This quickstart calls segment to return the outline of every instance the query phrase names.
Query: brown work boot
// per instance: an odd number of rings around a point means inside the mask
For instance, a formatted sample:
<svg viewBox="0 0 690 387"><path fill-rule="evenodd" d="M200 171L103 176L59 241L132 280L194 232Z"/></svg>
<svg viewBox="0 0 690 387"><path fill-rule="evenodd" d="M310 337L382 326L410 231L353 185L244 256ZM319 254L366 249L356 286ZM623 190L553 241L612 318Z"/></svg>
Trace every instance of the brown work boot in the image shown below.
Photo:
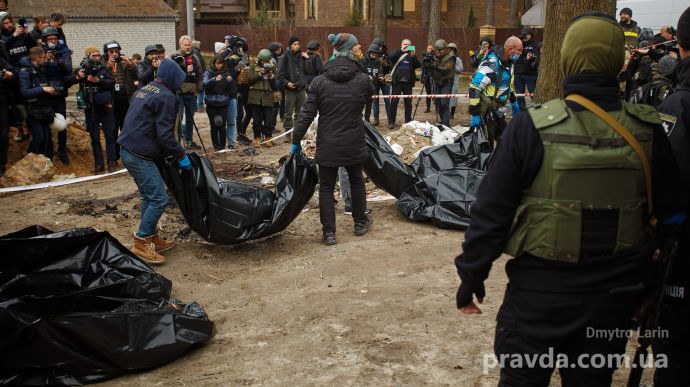
<svg viewBox="0 0 690 387"><path fill-rule="evenodd" d="M165 258L161 255L156 252L156 246L153 241L156 236L151 236L144 238L139 237L133 233L134 243L131 251L146 263L154 265L162 264L165 262Z"/></svg>
<svg viewBox="0 0 690 387"><path fill-rule="evenodd" d="M254 141L253 146L256 148L260 148L261 142L261 137L254 137Z"/></svg>
<svg viewBox="0 0 690 387"><path fill-rule="evenodd" d="M155 246L155 251L158 253L169 250L170 249L176 246L176 242L167 240L162 238L158 235L157 234L153 236L153 242Z"/></svg>
<svg viewBox="0 0 690 387"><path fill-rule="evenodd" d="M272 136L266 136L265 139L266 141L264 145L267 147L272 147L273 145L272 140Z"/></svg>

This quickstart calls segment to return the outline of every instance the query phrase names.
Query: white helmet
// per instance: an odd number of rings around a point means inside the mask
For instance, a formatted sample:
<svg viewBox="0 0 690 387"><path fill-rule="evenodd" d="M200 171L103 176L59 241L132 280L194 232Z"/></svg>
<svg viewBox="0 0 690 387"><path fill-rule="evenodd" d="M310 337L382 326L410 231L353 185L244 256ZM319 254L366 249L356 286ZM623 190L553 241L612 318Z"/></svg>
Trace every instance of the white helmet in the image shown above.
<svg viewBox="0 0 690 387"><path fill-rule="evenodd" d="M51 130L53 130L62 131L66 129L68 125L67 121L63 115L59 113L55 113L54 118L52 122L49 126Z"/></svg>
<svg viewBox="0 0 690 387"><path fill-rule="evenodd" d="M220 52L225 46L225 44L220 42L215 42L214 45L214 49L216 54L220 53Z"/></svg>

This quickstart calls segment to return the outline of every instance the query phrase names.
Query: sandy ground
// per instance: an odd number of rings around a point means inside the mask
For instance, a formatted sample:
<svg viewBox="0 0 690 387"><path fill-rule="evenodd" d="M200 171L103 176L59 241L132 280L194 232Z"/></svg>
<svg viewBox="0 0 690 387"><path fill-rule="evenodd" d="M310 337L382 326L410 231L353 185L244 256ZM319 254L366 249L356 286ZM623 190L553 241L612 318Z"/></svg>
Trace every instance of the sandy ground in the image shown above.
<svg viewBox="0 0 690 387"><path fill-rule="evenodd" d="M317 201L314 197L308 207L282 234L237 246L212 245L185 233L179 211L172 206L160 221L163 236L177 239L179 246L165 254L169 262L155 269L173 281L173 296L181 300L200 302L216 325L216 335L208 344L163 367L105 382L104 386L263 385L421 385L496 386L499 370L483 371L483 358L492 353L495 319L506 284L505 257L497 261L487 284L487 295L481 316L463 316L454 308L458 280L453 262L465 234L407 220L394 206L394 201L370 202L375 223L371 232L362 237L353 236L352 219L342 213L342 203L338 204L338 245L327 247L321 244ZM127 174L88 183L0 196L1 235L36 223L57 231L73 227L92 227L109 232L127 245L138 223L138 194L132 179ZM232 153L212 157L218 162L269 165L288 153L289 144L280 144L251 159ZM209 148L208 120L205 114L195 116ZM423 102L417 115L432 121L432 114L422 114ZM622 385L625 376L618 372L615 385ZM463 114L453 124L467 124L467 118ZM385 134L385 119L380 127Z"/></svg>

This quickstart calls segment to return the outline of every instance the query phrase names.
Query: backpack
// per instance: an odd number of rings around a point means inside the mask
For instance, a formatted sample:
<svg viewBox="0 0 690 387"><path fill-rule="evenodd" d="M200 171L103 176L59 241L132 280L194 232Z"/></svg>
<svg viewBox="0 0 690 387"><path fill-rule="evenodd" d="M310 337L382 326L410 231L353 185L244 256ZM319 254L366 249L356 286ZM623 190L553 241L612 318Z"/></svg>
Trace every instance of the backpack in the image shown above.
<svg viewBox="0 0 690 387"><path fill-rule="evenodd" d="M667 97L673 92L670 84L666 82L655 83L649 82L638 88L630 98L629 102L635 104L647 104L656 107Z"/></svg>

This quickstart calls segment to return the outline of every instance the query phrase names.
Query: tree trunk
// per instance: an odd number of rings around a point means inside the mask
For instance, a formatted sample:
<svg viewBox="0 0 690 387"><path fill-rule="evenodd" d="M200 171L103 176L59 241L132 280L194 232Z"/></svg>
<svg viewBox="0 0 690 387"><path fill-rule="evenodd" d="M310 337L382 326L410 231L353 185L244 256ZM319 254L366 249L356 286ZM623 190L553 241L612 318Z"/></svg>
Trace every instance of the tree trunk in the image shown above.
<svg viewBox="0 0 690 387"><path fill-rule="evenodd" d="M377 38L379 37L386 41L387 37L387 29L386 6L386 0L374 0L374 11L373 15L374 37Z"/></svg>
<svg viewBox="0 0 690 387"><path fill-rule="evenodd" d="M176 0L176 8L175 8L178 12L179 18L176 24L176 41L182 36L187 34L187 17L186 0Z"/></svg>
<svg viewBox="0 0 690 387"><path fill-rule="evenodd" d="M422 23L422 27L426 28L429 26L430 8L430 1L428 0L421 0L421 5Z"/></svg>
<svg viewBox="0 0 690 387"><path fill-rule="evenodd" d="M514 27L519 27L518 6L518 1L520 0L511 0L510 14L511 26Z"/></svg>
<svg viewBox="0 0 690 387"><path fill-rule="evenodd" d="M427 41L433 43L438 39L440 35L441 17L441 0L430 0L429 26L428 29L428 37Z"/></svg>
<svg viewBox="0 0 690 387"><path fill-rule="evenodd" d="M557 98L562 98L563 91L562 84L564 78L560 65L560 51L564 36L571 20L582 13L594 11L598 11L613 15L616 8L616 0L586 0L572 1L550 0L546 5L544 36L544 45L541 51L541 55L536 92L538 100L542 102Z"/></svg>
<svg viewBox="0 0 690 387"><path fill-rule="evenodd" d="M487 9L485 21L485 24L493 26L494 24L494 16L495 4L495 0L488 0L487 3Z"/></svg>

